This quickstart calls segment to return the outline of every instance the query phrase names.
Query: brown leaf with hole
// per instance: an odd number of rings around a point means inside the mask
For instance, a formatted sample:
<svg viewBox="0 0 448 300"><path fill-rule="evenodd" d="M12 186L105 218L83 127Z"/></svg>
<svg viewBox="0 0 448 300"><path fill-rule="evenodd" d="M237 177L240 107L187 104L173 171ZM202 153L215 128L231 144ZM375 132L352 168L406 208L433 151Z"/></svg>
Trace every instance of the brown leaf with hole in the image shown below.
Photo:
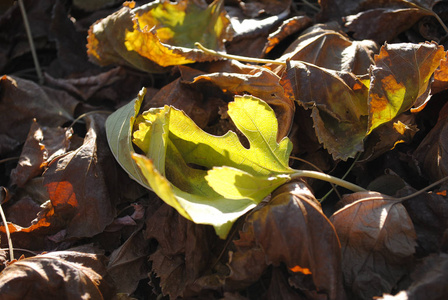
<svg viewBox="0 0 448 300"><path fill-rule="evenodd" d="M343 201L344 207L333 214L330 219L334 225L341 242L342 252L342 268L345 284L357 299L370 299L375 296L379 296L385 293L390 293L400 279L409 272L408 268L412 267L413 256L416 244L416 234L411 220L403 205L398 201L391 197L374 192L360 192L344 196Z"/></svg>
<svg viewBox="0 0 448 300"><path fill-rule="evenodd" d="M52 252L23 259L14 262L5 268L0 274L0 298L5 299L68 299L79 299L83 298L94 299L110 299L113 295L113 288L110 281L106 278L105 256L93 253L86 253L75 251L60 251L58 252Z"/></svg>
<svg viewBox="0 0 448 300"><path fill-rule="evenodd" d="M84 139L83 145L77 149L57 158L50 163L44 175L44 183L47 188L55 214L63 213L68 224L67 231L67 237L90 237L102 232L106 226L112 222L115 216L115 206L118 200L118 193L114 190L117 185L110 182L116 174L116 166L107 144L104 126L105 118L104 114L91 117L87 117L88 123L88 131Z"/></svg>
<svg viewBox="0 0 448 300"><path fill-rule="evenodd" d="M262 248L266 255L266 263L277 265L284 263L288 269L293 269L297 266L310 270L311 274L307 275L311 278L316 292L323 297L330 299L345 299L345 292L343 288L340 249L339 241L333 226L323 213L320 205L306 185L302 182L294 182L283 185L272 194L272 198L267 205L249 215L245 223L246 230L252 230L257 244Z"/></svg>

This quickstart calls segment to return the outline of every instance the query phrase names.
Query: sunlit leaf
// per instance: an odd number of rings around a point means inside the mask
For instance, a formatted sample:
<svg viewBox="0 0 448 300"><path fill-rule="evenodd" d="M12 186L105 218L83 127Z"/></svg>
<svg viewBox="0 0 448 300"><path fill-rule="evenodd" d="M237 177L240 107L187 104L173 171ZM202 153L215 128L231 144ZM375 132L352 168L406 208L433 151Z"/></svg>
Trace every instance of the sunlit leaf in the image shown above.
<svg viewBox="0 0 448 300"><path fill-rule="evenodd" d="M375 65L371 67L370 73L371 79L371 84L369 92L369 133L374 129L382 124L390 121L398 115L414 106L422 106L427 100L430 90L429 86L431 82L433 73L437 69L445 55L443 48L435 43L427 43L421 44L413 44L409 43L393 44L387 44L381 48L380 52L375 58Z"/></svg>
<svg viewBox="0 0 448 300"><path fill-rule="evenodd" d="M139 7L133 8L126 6L121 10L94 24L89 31L88 55L93 61L101 65L116 63L130 66L151 72L158 72L163 71L163 67L191 63L198 61L209 61L215 59L194 47L194 42L199 42L209 48L224 51L224 42L232 38L229 21L223 8L223 0L217 0L209 5L204 1L192 1L182 0L175 3L168 1L155 1Z"/></svg>
<svg viewBox="0 0 448 300"><path fill-rule="evenodd" d="M182 216L197 223L213 225L220 236L225 237L233 222L240 216L252 208L274 189L288 180L287 174L294 173L288 165L291 143L286 137L277 143L277 131L278 125L273 111L265 102L253 97L236 97L234 102L230 103L228 113L237 127L246 137L250 144L249 150L242 145L236 133L229 132L223 136L213 136L203 131L189 118L183 112L168 106L152 109L139 116L135 124L131 121L136 111L131 104L110 116L107 123L111 148L124 168L134 168L133 164L123 163L130 154L140 168L139 178L144 178L143 184L154 191L167 203L176 209ZM134 142L147 156L135 154L130 143L128 127L134 128ZM222 183L231 177L238 180L238 185L231 189L222 189ZM121 140L114 138L112 132L117 129ZM124 154L117 148L127 142ZM130 174L136 171L131 169Z"/></svg>
<svg viewBox="0 0 448 300"><path fill-rule="evenodd" d="M406 266L412 261L416 243L416 234L411 220L402 204L393 198L373 192L360 192L343 197L346 206L336 212L330 219L334 225L340 240L342 249L342 267L345 284L350 287L355 296L360 299L370 299L383 293L390 292L404 274L408 273Z"/></svg>

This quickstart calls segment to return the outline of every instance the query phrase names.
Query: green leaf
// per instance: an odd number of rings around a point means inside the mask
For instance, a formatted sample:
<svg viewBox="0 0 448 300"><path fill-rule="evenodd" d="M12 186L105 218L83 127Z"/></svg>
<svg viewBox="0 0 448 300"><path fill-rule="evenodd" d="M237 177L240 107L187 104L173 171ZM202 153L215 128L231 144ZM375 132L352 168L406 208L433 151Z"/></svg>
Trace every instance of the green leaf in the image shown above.
<svg viewBox="0 0 448 300"><path fill-rule="evenodd" d="M243 133L250 143L249 150L242 145L236 133L230 131L222 136L213 136L203 131L187 116L181 111L169 106L149 110L138 117L134 125L134 142L146 155L133 154L132 157L140 168L147 185L151 189L162 199L177 210L184 217L200 224L209 224L214 226L219 237L225 238L235 220L252 208L277 187L289 180L289 174L295 173L288 165L292 144L286 137L278 143L276 139L278 126L273 110L262 100L249 96L236 96L234 102L230 103L228 113L239 130Z"/></svg>
<svg viewBox="0 0 448 300"><path fill-rule="evenodd" d="M132 154L134 150L131 139L132 135L132 129L134 125L135 119L139 111L146 92L144 87L139 93L137 98L119 109L109 116L106 122L106 134L109 146L114 156L123 169L128 173L130 177L142 185L146 187L146 181L132 158Z"/></svg>

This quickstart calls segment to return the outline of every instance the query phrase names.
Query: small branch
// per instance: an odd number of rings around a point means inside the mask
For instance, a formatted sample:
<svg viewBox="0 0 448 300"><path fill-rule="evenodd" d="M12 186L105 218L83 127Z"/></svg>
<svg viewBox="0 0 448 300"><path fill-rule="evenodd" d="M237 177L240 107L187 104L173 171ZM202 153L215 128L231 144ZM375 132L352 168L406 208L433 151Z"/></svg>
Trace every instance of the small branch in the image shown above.
<svg viewBox="0 0 448 300"><path fill-rule="evenodd" d="M42 73L38 59L34 43L28 19L24 5L23 0L18 0L19 5L23 20L27 35L31 51L39 82L41 85L44 83L44 79Z"/></svg>
<svg viewBox="0 0 448 300"><path fill-rule="evenodd" d="M290 178L306 177L313 178L329 182L340 186L355 192L367 191L367 190L359 186L338 178L324 173L314 171L302 170L296 170L296 172L290 176L292 177Z"/></svg>
<svg viewBox="0 0 448 300"><path fill-rule="evenodd" d="M204 47L204 46L197 42L194 45L204 52L210 55L214 56L228 59L232 59L244 62L256 63L265 64L275 64L282 65L286 66L286 62L282 61L273 60L256 58L246 57L245 56L233 55L215 51Z"/></svg>

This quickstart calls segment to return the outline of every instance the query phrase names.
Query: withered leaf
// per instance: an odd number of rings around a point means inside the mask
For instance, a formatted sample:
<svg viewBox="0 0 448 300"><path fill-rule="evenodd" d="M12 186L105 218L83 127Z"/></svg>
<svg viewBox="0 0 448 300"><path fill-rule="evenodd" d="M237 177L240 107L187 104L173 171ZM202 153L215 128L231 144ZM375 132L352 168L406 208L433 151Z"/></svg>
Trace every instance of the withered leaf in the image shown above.
<svg viewBox="0 0 448 300"><path fill-rule="evenodd" d="M337 24L329 23L331 24L318 24L311 27L306 30L286 49L284 53L279 59L285 61L289 59L292 60L302 61L313 64L319 67L325 68L337 71L349 72L358 75L367 74L370 65L374 63L373 56L377 51L378 47L375 42L368 40L355 41L351 40L344 34Z"/></svg>
<svg viewBox="0 0 448 300"><path fill-rule="evenodd" d="M44 182L56 214L63 211L69 224L67 228L67 237L90 237L103 231L106 226L112 222L115 216L115 206L118 195L112 189L117 185L108 182L113 179L115 165L106 141L104 123L106 118L102 115L88 117L88 130L82 146L77 149L57 158L50 163L44 175Z"/></svg>
<svg viewBox="0 0 448 300"><path fill-rule="evenodd" d="M345 160L350 157L354 157L356 153L363 150L363 140L366 135L368 110L366 101L368 90L362 81L351 73L333 71L328 69L320 68L314 65L297 61L291 61L282 79L282 85L288 90L292 90L296 101L305 108L313 110L311 114L318 139L333 157L335 159L341 159Z"/></svg>
<svg viewBox="0 0 448 300"><path fill-rule="evenodd" d="M416 111L421 109L429 99L430 85L434 71L439 67L440 63L445 57L445 53L442 46L438 46L435 42L430 43L429 42L418 44L405 43L393 44L387 44L382 47L379 54L375 56L375 65L371 67L370 71L369 108L369 132L384 123L388 122L401 113L412 108L414 105Z"/></svg>
<svg viewBox="0 0 448 300"><path fill-rule="evenodd" d="M448 254L444 253L440 253L438 254L432 254L424 258L422 262L417 266L415 271L411 275L413 282L406 290L400 292L394 296L390 295L384 295L378 298L380 300L396 300L405 299L409 300L430 299L444 299L448 293Z"/></svg>
<svg viewBox="0 0 448 300"><path fill-rule="evenodd" d="M64 154L69 146L69 139L71 135L71 130L66 130L59 127L55 128L41 127L34 119L28 136L22 149L22 152L17 167L11 171L11 183L21 187L30 179L41 174L43 169L54 156Z"/></svg>
<svg viewBox="0 0 448 300"><path fill-rule="evenodd" d="M410 28L420 19L425 16L431 15L430 12L417 8L411 5L407 5L405 1L401 1L402 5L396 7L384 8L379 8L363 11L355 15L350 15L345 18L345 25L348 31L353 33L353 36L357 39L371 39L381 44L385 42L389 42L391 41L404 31ZM373 27L372 24L376 24Z"/></svg>
<svg viewBox="0 0 448 300"><path fill-rule="evenodd" d="M448 154L447 143L448 125L447 121L448 115L448 106L446 103L441 110L439 116L439 118L435 126L425 137L413 154L423 171L432 181L436 181L448 175L448 159L447 161Z"/></svg>
<svg viewBox="0 0 448 300"><path fill-rule="evenodd" d="M135 290L140 280L146 278L149 271L148 261L149 253L149 243L144 238L140 227L126 240L126 242L121 246L113 251L109 258L109 262L107 266L107 272L115 282L116 288L118 293L132 294Z"/></svg>
<svg viewBox="0 0 448 300"><path fill-rule="evenodd" d="M146 223L145 238L150 239L154 238L158 241L159 245L155 253L151 254L150 259L152 262L152 270L160 279L160 286L164 295L168 295L172 298L193 296L196 293L190 289L194 283L211 264L211 247L217 239L210 227L196 224L184 218L171 207L164 203L152 214L147 216Z"/></svg>
<svg viewBox="0 0 448 300"><path fill-rule="evenodd" d="M361 299L369 299L375 296L379 296L383 293L390 293L402 276L408 272L407 268L411 267L416 244L416 234L412 222L403 205L393 198L374 192L361 192L344 196L343 201L346 206L334 213L330 219L334 226L341 242L342 252L342 269L345 285L350 288L354 296Z"/></svg>
<svg viewBox="0 0 448 300"><path fill-rule="evenodd" d="M104 256L92 253L86 253L75 251L62 251L58 252L52 252L32 257L19 260L6 267L0 274L0 290L1 298L6 299L62 299L80 299L86 297L90 299L110 299L113 295L113 288L110 282L104 276L106 275L105 260Z"/></svg>
<svg viewBox="0 0 448 300"><path fill-rule="evenodd" d="M42 87L33 82L15 77L10 77L6 75L0 78L0 118L3 122L0 122L0 154L5 154L13 150L18 146L25 141L28 132L33 119L36 119L40 125L50 127L57 127L62 125L66 122L72 120L75 107L79 103L65 92L51 89L46 87Z"/></svg>
<svg viewBox="0 0 448 300"><path fill-rule="evenodd" d="M266 262L276 265L283 263L290 269L295 270L297 265L302 269L308 269L317 293L324 295L330 299L345 299L345 292L342 285L342 276L340 246L339 241L333 226L323 213L321 207L308 188L303 182L295 182L281 186L273 193L272 198L267 205L249 215L245 226L252 227L256 242L260 245L266 255Z"/></svg>

